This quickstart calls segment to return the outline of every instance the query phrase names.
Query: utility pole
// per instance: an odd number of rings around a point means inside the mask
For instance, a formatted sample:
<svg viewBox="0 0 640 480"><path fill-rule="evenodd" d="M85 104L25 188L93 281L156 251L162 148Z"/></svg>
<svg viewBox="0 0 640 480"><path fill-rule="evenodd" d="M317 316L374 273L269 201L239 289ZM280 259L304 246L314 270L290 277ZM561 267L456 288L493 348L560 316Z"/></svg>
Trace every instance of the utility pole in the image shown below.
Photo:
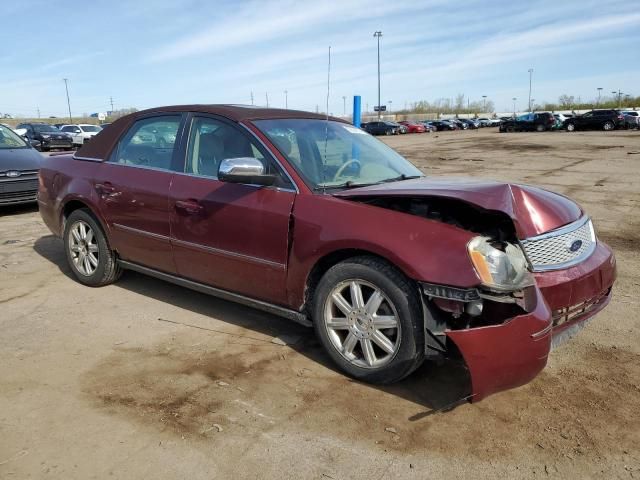
<svg viewBox="0 0 640 480"><path fill-rule="evenodd" d="M616 93L616 91L612 91L612 95L613 94L618 96L618 108L621 108L621 98L623 94L619 89Z"/></svg>
<svg viewBox="0 0 640 480"><path fill-rule="evenodd" d="M252 107L254 104L254 95L252 91L250 93L251 103Z"/></svg>
<svg viewBox="0 0 640 480"><path fill-rule="evenodd" d="M483 101L483 113L486 113L486 101L487 95L482 95Z"/></svg>
<svg viewBox="0 0 640 480"><path fill-rule="evenodd" d="M528 110L530 113L532 109L531 104L531 100L532 82L532 78L533 68L531 68L528 70L529 74L529 97L528 106L529 106Z"/></svg>
<svg viewBox="0 0 640 480"><path fill-rule="evenodd" d="M266 102L266 107L269 108L269 103L268 92L265 92Z"/></svg>
<svg viewBox="0 0 640 480"><path fill-rule="evenodd" d="M41 118L40 111L39 107L37 107L37 111L38 119L39 119Z"/></svg>
<svg viewBox="0 0 640 480"><path fill-rule="evenodd" d="M515 97L512 98L513 102L513 114L515 118L516 115L516 102L517 98Z"/></svg>
<svg viewBox="0 0 640 480"><path fill-rule="evenodd" d="M285 100L285 109L288 109L288 91L286 90L284 90Z"/></svg>
<svg viewBox="0 0 640 480"><path fill-rule="evenodd" d="M316 113L319 113L319 107L317 103L316 106Z"/></svg>
<svg viewBox="0 0 640 480"><path fill-rule="evenodd" d="M346 116L346 96L342 96L343 102L343 116Z"/></svg>
<svg viewBox="0 0 640 480"><path fill-rule="evenodd" d="M382 36L382 31L376 31L373 35L377 40L377 55L378 77L378 100L377 104L378 108L377 107L378 113L378 119L380 119L381 114L380 110L381 104L380 106L381 92L380 69L380 39Z"/></svg>
<svg viewBox="0 0 640 480"><path fill-rule="evenodd" d="M111 109L112 115L114 111L114 105L113 98L114 97L110 96L110 101Z"/></svg>
<svg viewBox="0 0 640 480"><path fill-rule="evenodd" d="M599 106L600 101L601 97L601 92L603 89L603 87L597 87L598 93L597 107L598 106Z"/></svg>
<svg viewBox="0 0 640 480"><path fill-rule="evenodd" d="M68 79L66 78L64 78L66 93L67 100L68 106L69 117L70 123L73 123L71 112L69 96L68 87Z"/></svg>
<svg viewBox="0 0 640 480"><path fill-rule="evenodd" d="M621 108L622 106L622 95L624 95L620 90L619 88L617 92L610 92L618 96L618 108Z"/></svg>

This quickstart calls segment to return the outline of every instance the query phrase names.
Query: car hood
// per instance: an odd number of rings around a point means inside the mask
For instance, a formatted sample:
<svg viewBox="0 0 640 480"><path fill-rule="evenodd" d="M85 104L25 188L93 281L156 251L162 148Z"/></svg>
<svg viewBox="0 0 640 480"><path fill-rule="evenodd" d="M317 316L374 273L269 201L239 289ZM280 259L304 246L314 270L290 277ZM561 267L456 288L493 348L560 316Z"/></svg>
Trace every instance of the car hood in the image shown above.
<svg viewBox="0 0 640 480"><path fill-rule="evenodd" d="M39 170L43 157L35 150L31 148L23 148L21 149L0 149L0 172L11 170L17 170L21 171L30 170Z"/></svg>
<svg viewBox="0 0 640 480"><path fill-rule="evenodd" d="M576 203L564 196L533 186L457 177L420 178L346 190L334 193L336 197L347 198L391 196L442 197L460 200L486 209L503 212L513 220L517 235L522 239L538 235L563 226L579 219L583 213L581 209Z"/></svg>

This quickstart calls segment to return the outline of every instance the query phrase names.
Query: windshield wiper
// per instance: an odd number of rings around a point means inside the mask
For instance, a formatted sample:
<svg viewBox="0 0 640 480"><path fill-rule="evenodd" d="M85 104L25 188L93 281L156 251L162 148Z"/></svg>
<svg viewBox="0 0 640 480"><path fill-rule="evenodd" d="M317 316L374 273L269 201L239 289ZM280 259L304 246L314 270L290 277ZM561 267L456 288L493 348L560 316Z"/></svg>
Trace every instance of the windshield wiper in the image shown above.
<svg viewBox="0 0 640 480"><path fill-rule="evenodd" d="M376 183L359 183L351 181L347 181L339 184L327 185L321 185L314 187L314 191L319 191L324 190L333 189L348 188L346 189L364 187L373 185Z"/></svg>
<svg viewBox="0 0 640 480"><path fill-rule="evenodd" d="M375 183L377 184L384 183L388 183L412 179L421 178L424 176L422 175L409 175L401 174L399 176L387 179L382 180L378 182Z"/></svg>

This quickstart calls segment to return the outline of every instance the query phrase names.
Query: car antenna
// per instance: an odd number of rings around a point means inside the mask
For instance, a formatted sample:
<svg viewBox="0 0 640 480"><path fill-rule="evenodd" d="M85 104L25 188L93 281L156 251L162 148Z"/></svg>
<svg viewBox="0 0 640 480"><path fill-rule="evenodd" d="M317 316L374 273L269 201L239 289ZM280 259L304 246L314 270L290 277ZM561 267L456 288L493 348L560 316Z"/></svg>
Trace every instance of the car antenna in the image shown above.
<svg viewBox="0 0 640 480"><path fill-rule="evenodd" d="M328 62L327 85L326 110L325 131L324 154L322 169L323 185L323 194L327 193L326 192L326 178L327 150L328 137L329 115L330 86L331 59L331 46L329 46L328 53Z"/></svg>

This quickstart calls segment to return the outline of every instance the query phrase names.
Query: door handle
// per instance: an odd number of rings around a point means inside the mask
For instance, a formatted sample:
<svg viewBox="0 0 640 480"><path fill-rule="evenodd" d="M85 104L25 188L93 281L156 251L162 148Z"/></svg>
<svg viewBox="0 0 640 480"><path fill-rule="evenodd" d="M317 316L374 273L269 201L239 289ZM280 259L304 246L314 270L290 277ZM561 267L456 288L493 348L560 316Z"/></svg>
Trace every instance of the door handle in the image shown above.
<svg viewBox="0 0 640 480"><path fill-rule="evenodd" d="M114 186L109 182L104 182L106 183L99 183L95 184L95 187L99 194L104 195L113 194L116 190Z"/></svg>
<svg viewBox="0 0 640 480"><path fill-rule="evenodd" d="M197 201L193 200L176 200L175 205L176 210L184 211L189 214L195 215L201 213L203 210L203 206L198 203Z"/></svg>

